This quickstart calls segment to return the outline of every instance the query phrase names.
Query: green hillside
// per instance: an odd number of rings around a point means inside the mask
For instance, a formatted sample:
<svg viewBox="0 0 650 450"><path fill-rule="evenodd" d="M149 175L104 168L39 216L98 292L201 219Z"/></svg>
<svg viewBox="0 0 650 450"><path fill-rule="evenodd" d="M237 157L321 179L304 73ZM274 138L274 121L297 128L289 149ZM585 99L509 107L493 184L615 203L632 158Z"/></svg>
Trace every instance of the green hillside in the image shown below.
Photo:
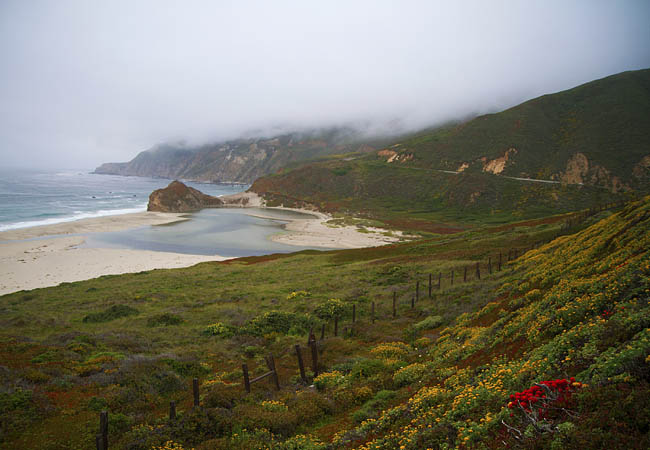
<svg viewBox="0 0 650 450"><path fill-rule="evenodd" d="M506 446L528 448L647 448L649 444L650 331L650 196L617 212L609 210L582 217L567 230L564 216L499 227L491 227L376 248L254 257L173 270L158 270L100 278L0 297L0 424L0 449L94 449L99 410L108 410L111 449L345 449L502 448ZM274 356L281 389L277 392L268 378L253 385L250 395L244 391L241 364L247 362L252 378L265 373L267 354ZM318 376L314 378L306 338L312 326L317 338L324 323L326 338L319 343ZM302 384L294 346L302 345L308 384ZM192 378L200 383L200 407L192 408ZM176 401L178 416L172 421L168 418L169 401ZM334 316L339 317L338 336L334 336ZM434 276L430 299L428 288L429 273ZM412 303L419 280L419 300ZM396 317L391 309L395 294Z"/></svg>
<svg viewBox="0 0 650 450"><path fill-rule="evenodd" d="M466 123L420 135L399 143L398 152L414 153L412 164L455 171L465 161L478 170L482 165L481 156L490 160L503 156L507 150L513 148L517 150L503 171L502 175L548 179L560 179L560 173L565 171L570 158L578 152L586 156L590 164L600 166L610 173L609 177L604 173L593 181L594 172L585 177L585 182L611 186L611 177L617 176L622 183L634 187L641 181L634 174L634 169L650 152L650 69L622 73L585 84L572 89L534 99L502 112L478 117Z"/></svg>
<svg viewBox="0 0 650 450"><path fill-rule="evenodd" d="M361 214L381 220L386 223L408 223L407 228L418 229L418 221L435 221L467 223L502 223L517 219L540 217L608 203L627 196L622 194L613 194L605 188L519 181L484 173L449 174L438 170L384 163L367 159L347 161L340 159L305 166L256 180L250 189L264 197L269 205L300 206L308 204L333 213Z"/></svg>
<svg viewBox="0 0 650 450"><path fill-rule="evenodd" d="M614 198L611 194L622 195L650 191L650 69L622 73L555 94L543 96L502 112L478 117L465 123L419 134L388 146L375 153L328 160L284 170L257 180L250 189L264 196L274 204L281 203L285 205L307 203L332 211L346 210L363 211L377 217L412 214L440 220L470 220L475 214L488 221L498 220L502 211L517 217L532 217L600 204ZM548 182L517 180L512 178L531 178ZM443 171L463 172L455 175Z"/></svg>

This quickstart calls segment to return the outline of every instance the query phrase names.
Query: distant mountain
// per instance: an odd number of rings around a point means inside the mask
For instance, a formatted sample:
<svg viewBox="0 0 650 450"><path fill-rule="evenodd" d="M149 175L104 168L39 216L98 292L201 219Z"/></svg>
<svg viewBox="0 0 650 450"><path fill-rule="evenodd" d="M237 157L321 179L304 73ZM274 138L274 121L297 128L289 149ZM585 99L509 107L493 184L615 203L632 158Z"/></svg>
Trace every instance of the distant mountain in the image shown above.
<svg viewBox="0 0 650 450"><path fill-rule="evenodd" d="M118 163L106 163L97 168L94 173L134 176L159 177L209 182L239 182L250 183L259 177L276 171L289 165L335 154L351 152L373 152L377 149L361 139L358 132L347 128L332 128L323 130L285 134L268 138L252 138L232 140L195 147L169 144L160 145L139 154L130 162Z"/></svg>
<svg viewBox="0 0 650 450"><path fill-rule="evenodd" d="M650 192L650 70L621 73L555 94L540 97L499 113L480 116L466 122L417 134L355 159L342 158L309 164L257 179L250 189L264 197L272 204L297 205L308 203L329 211L353 210L386 217L401 216L442 217L467 220L472 212L498 217L503 213L515 212L522 216L536 216L586 207L615 200L627 193Z"/></svg>

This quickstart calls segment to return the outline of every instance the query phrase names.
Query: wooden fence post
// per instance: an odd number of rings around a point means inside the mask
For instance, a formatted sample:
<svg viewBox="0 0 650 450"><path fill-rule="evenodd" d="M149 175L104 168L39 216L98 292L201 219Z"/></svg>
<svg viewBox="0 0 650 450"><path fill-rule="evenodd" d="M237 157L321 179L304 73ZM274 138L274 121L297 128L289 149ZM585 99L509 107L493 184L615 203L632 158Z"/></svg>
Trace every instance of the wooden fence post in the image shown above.
<svg viewBox="0 0 650 450"><path fill-rule="evenodd" d="M176 418L176 406L175 401L170 401L169 418L170 421L174 421Z"/></svg>
<svg viewBox="0 0 650 450"><path fill-rule="evenodd" d="M247 364L243 363L245 364L242 364L242 368L244 380L245 389L247 393L250 393L251 391L249 373Z"/></svg>
<svg viewBox="0 0 650 450"><path fill-rule="evenodd" d="M266 359L267 366L272 373L273 380L276 387L276 390L280 390L279 378L276 369L274 358L272 354L269 354L269 355ZM315 341L312 341L314 344L315 345Z"/></svg>
<svg viewBox="0 0 650 450"><path fill-rule="evenodd" d="M312 370L314 374L314 378L318 376L318 359L317 344L313 341L311 345L312 365Z"/></svg>
<svg viewBox="0 0 650 450"><path fill-rule="evenodd" d="M438 280L438 284L437 289L440 290L441 288L441 272L439 272Z"/></svg>
<svg viewBox="0 0 650 450"><path fill-rule="evenodd" d="M353 324L356 323L356 304L353 304L352 307L352 322Z"/></svg>
<svg viewBox="0 0 650 450"><path fill-rule="evenodd" d="M371 309L371 318L373 325L375 321L375 302L372 302Z"/></svg>
<svg viewBox="0 0 650 450"><path fill-rule="evenodd" d="M300 372L301 378L303 382L303 383L307 383L306 375L305 372L303 359L302 357L300 345L296 344L295 349L297 356Z"/></svg>
<svg viewBox="0 0 650 450"><path fill-rule="evenodd" d="M100 416L100 430L101 438L102 450L109 450L108 437L108 420L109 420L107 411L101 411Z"/></svg>
<svg viewBox="0 0 650 450"><path fill-rule="evenodd" d="M335 337L338 336L338 316L335 316L334 319L334 335Z"/></svg>
<svg viewBox="0 0 650 450"><path fill-rule="evenodd" d="M463 281L464 282L468 281L467 280L467 266L464 266Z"/></svg>
<svg viewBox="0 0 650 450"><path fill-rule="evenodd" d="M416 282L416 297L415 297L417 302L419 302L419 294L420 282L418 279Z"/></svg>
<svg viewBox="0 0 650 450"><path fill-rule="evenodd" d="M103 447L103 437L101 433L97 433L99 434L96 434L96 449L99 450L104 450Z"/></svg>
<svg viewBox="0 0 650 450"><path fill-rule="evenodd" d="M429 273L428 294L428 297L431 298L432 296L432 275L433 274Z"/></svg>
<svg viewBox="0 0 650 450"><path fill-rule="evenodd" d="M481 279L480 272L480 262L477 261L476 266L476 276L479 281Z"/></svg>
<svg viewBox="0 0 650 450"><path fill-rule="evenodd" d="M194 407L199 407L199 389L198 378L194 378L193 381L193 391Z"/></svg>
<svg viewBox="0 0 650 450"><path fill-rule="evenodd" d="M393 318L397 317L396 316L396 292L393 292L393 301L392 305L393 309Z"/></svg>

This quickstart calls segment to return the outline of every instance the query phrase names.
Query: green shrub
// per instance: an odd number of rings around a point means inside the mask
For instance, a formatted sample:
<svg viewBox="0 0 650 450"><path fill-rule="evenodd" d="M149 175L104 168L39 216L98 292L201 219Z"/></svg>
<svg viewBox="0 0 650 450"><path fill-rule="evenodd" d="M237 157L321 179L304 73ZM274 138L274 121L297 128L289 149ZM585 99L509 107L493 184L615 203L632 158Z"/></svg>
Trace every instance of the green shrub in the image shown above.
<svg viewBox="0 0 650 450"><path fill-rule="evenodd" d="M108 405L107 401L105 399L101 397L94 396L89 399L88 404L88 409L98 412L106 409Z"/></svg>
<svg viewBox="0 0 650 450"><path fill-rule="evenodd" d="M349 375L352 380L356 380L369 378L378 374L386 370L386 366L384 362L380 360L370 359L363 358L357 361L352 367Z"/></svg>
<svg viewBox="0 0 650 450"><path fill-rule="evenodd" d="M418 363L414 363L403 368L399 370L394 374L393 379L395 383L399 386L403 386L411 384L415 382L420 381L425 377L430 370L429 366L426 364Z"/></svg>
<svg viewBox="0 0 650 450"><path fill-rule="evenodd" d="M147 327L167 326L171 326L181 324L183 321L183 319L177 315L169 313L160 314L150 317L147 321Z"/></svg>
<svg viewBox="0 0 650 450"><path fill-rule="evenodd" d="M314 380L314 384L318 390L322 390L336 386L340 385L345 381L345 377L342 373L335 371L319 374Z"/></svg>
<svg viewBox="0 0 650 450"><path fill-rule="evenodd" d="M233 327L224 324L220 322L217 322L207 326L202 333L211 336L217 336L226 338L234 335L234 331Z"/></svg>
<svg viewBox="0 0 650 450"><path fill-rule="evenodd" d="M314 311L314 313L319 319L324 320L331 320L335 318L343 315L347 309L347 305L341 300L337 298L332 298L318 305Z"/></svg>
<svg viewBox="0 0 650 450"><path fill-rule="evenodd" d="M83 318L83 323L101 323L111 321L120 318L139 314L139 311L129 306L125 305L115 305L101 312L93 313L89 314Z"/></svg>
<svg viewBox="0 0 650 450"><path fill-rule="evenodd" d="M244 330L245 333L257 336L263 336L271 333L290 334L302 334L307 333L313 324L313 320L308 315L279 311L271 311L250 320Z"/></svg>
<svg viewBox="0 0 650 450"><path fill-rule="evenodd" d="M376 417L381 410L385 408L389 401L396 396L396 392L388 390L381 390L371 399L365 402L360 409L353 414L353 419L359 423L372 417Z"/></svg>

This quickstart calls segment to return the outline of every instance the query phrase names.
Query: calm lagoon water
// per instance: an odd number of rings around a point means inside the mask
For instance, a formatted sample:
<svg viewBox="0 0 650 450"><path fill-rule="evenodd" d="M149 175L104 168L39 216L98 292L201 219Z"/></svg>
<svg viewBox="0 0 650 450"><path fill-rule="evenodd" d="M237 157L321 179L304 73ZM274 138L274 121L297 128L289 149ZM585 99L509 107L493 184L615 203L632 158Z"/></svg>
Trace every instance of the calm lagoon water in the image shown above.
<svg viewBox="0 0 650 450"><path fill-rule="evenodd" d="M149 195L154 190L168 185L171 180L140 177L128 177L92 174L87 170L47 171L12 170L0 169L0 231L79 220L86 218L145 211ZM190 220L162 226L150 226L119 232L89 234L85 247L137 249L230 257L253 256L274 253L299 251L306 248L271 242L270 235L282 232L281 226L292 218L306 215L295 212L269 209L234 209L207 209L197 213L189 214ZM213 196L226 195L244 191L247 185L185 183ZM250 214L263 215L272 219L255 217Z"/></svg>
<svg viewBox="0 0 650 450"><path fill-rule="evenodd" d="M282 231L282 225L294 218L307 218L311 215L291 211L251 208L220 208L216 209L207 209L188 215L191 220L158 226L149 226L125 231L91 234L86 242L85 247L121 248L207 255L218 255L228 257L255 256L273 253L288 253L311 248L275 243L268 238L272 235ZM266 218L255 217L257 214Z"/></svg>

